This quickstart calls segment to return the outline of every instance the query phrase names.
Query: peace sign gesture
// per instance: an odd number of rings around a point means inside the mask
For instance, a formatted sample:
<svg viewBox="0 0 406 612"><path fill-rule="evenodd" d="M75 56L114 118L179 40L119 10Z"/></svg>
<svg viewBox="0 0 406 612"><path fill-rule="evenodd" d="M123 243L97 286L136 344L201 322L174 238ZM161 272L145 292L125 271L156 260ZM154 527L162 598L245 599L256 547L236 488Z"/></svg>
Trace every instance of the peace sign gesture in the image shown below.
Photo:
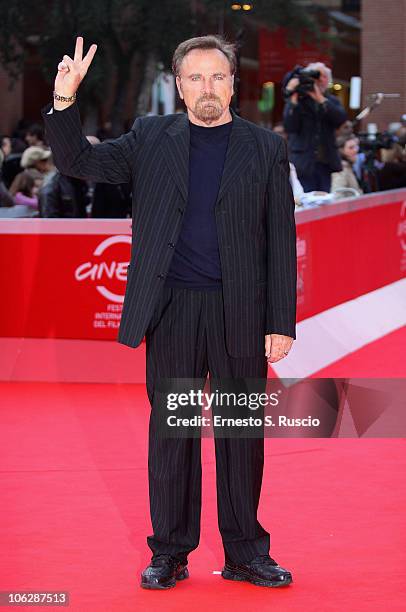
<svg viewBox="0 0 406 612"><path fill-rule="evenodd" d="M73 59L67 55L63 55L63 60L58 65L58 72L54 84L54 89L57 94L64 96L69 97L75 94L81 82L85 76L89 68L97 49L97 44L92 45L83 59L83 37L79 36L76 39L76 45ZM59 103L60 107L65 107L67 103Z"/></svg>

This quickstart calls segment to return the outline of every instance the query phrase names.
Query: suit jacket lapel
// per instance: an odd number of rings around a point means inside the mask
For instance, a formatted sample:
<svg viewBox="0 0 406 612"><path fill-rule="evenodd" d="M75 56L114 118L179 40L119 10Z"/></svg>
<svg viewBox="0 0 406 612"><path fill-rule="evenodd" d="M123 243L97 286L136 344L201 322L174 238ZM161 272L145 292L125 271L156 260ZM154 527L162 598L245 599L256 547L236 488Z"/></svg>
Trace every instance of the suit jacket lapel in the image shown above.
<svg viewBox="0 0 406 612"><path fill-rule="evenodd" d="M255 140L248 125L230 108L233 119L233 123L229 138L220 187L217 198L216 204L233 185L238 178L253 164L255 149ZM162 146L168 167L185 201L188 197L189 177L189 157L190 135L189 122L187 113L182 113L166 130Z"/></svg>
<svg viewBox="0 0 406 612"><path fill-rule="evenodd" d="M242 119L230 108L233 119L233 123L229 138L228 146L219 190L216 203L217 204L227 191L245 171L253 165L254 161L255 147L255 139L247 123Z"/></svg>
<svg viewBox="0 0 406 612"><path fill-rule="evenodd" d="M190 135L189 122L187 113L180 113L178 118L166 129L164 140L162 144L164 155L170 171L183 197L186 201L188 197L189 169L189 155Z"/></svg>

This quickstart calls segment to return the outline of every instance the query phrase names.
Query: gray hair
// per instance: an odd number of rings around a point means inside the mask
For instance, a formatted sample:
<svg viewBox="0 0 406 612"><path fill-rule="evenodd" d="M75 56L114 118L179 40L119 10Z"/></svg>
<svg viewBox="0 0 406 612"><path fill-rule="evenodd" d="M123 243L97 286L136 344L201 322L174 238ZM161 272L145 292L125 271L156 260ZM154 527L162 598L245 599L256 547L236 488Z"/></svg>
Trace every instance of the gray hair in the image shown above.
<svg viewBox="0 0 406 612"><path fill-rule="evenodd" d="M329 83L332 83L332 70L322 62L315 62L308 64L305 69L312 70L323 70L327 72Z"/></svg>
<svg viewBox="0 0 406 612"><path fill-rule="evenodd" d="M237 65L236 56L236 48L235 44L227 42L224 37L217 35L207 35L205 36L191 38L180 43L173 54L172 63L172 70L175 76L179 75L181 64L186 54L195 49L218 49L225 55L229 62L231 75L235 74Z"/></svg>

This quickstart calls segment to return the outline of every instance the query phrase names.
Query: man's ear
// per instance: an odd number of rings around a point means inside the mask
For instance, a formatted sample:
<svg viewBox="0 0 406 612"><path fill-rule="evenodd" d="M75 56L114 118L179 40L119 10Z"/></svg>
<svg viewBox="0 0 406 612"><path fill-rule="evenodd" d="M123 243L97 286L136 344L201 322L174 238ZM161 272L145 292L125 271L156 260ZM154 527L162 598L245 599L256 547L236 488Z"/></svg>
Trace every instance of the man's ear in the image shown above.
<svg viewBox="0 0 406 612"><path fill-rule="evenodd" d="M179 76L176 76L176 83L179 95L182 100L184 99L183 93L182 90L181 80Z"/></svg>
<svg viewBox="0 0 406 612"><path fill-rule="evenodd" d="M231 95L233 96L235 92L234 91L234 76L235 76L233 73L232 78L232 93Z"/></svg>

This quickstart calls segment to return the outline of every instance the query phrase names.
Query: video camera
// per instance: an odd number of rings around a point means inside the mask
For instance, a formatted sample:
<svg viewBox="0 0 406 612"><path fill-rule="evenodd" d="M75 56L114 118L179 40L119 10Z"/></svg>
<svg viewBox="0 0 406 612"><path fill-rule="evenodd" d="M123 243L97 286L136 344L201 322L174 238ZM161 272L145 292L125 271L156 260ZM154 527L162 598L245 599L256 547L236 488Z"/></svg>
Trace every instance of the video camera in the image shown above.
<svg viewBox="0 0 406 612"><path fill-rule="evenodd" d="M391 149L394 143L399 143L400 140L397 136L385 131L386 132L376 133L372 135L368 133L358 133L360 151L371 151L375 152L381 149Z"/></svg>
<svg viewBox="0 0 406 612"><path fill-rule="evenodd" d="M286 74L282 81L282 87L284 98L287 99L293 94L298 92L300 100L306 97L307 93L314 90L314 82L320 78L320 71L307 69L299 65L296 65L293 70ZM288 83L292 78L297 78L299 82L298 86L292 90L287 90L286 87Z"/></svg>

